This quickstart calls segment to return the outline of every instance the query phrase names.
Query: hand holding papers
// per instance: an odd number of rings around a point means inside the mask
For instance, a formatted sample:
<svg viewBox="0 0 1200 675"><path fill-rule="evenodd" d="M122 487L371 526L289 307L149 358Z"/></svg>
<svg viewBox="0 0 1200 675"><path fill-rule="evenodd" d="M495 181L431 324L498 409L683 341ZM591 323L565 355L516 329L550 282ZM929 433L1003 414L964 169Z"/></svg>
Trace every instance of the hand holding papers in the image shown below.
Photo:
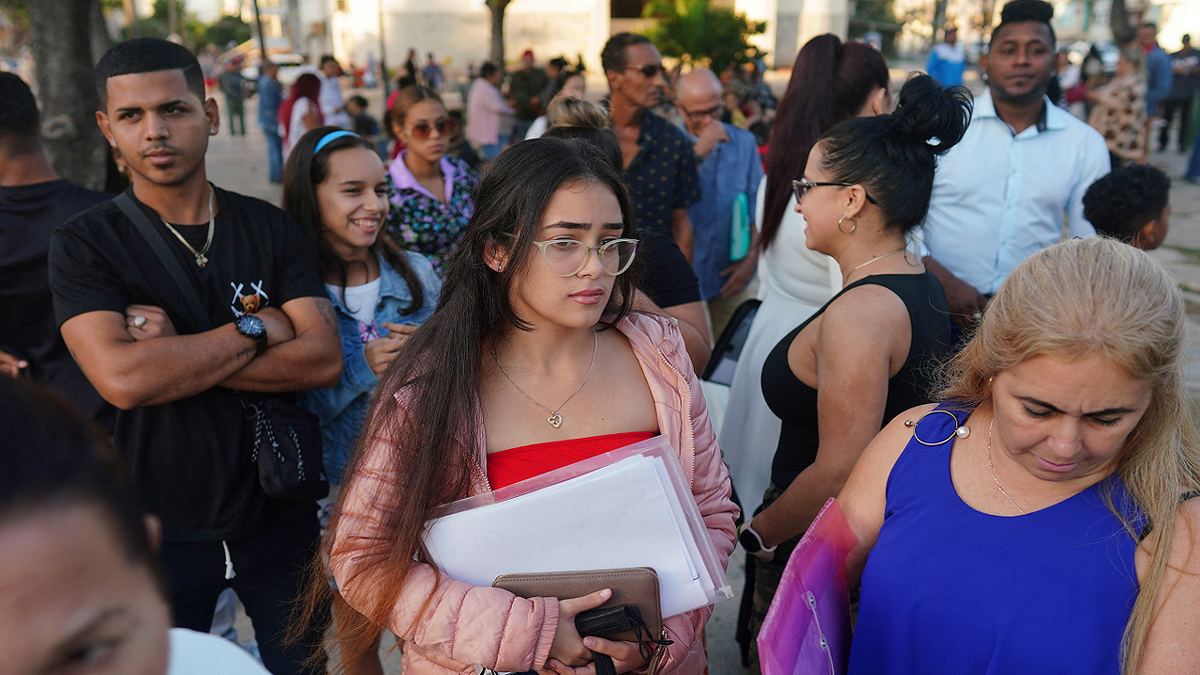
<svg viewBox="0 0 1200 675"><path fill-rule="evenodd" d="M450 504L444 515L427 522L426 546L438 567L453 579L487 587L501 574L592 570L633 567L653 567L659 578L663 617L674 616L733 596L732 591L674 453L667 440L657 437L485 494Z"/></svg>

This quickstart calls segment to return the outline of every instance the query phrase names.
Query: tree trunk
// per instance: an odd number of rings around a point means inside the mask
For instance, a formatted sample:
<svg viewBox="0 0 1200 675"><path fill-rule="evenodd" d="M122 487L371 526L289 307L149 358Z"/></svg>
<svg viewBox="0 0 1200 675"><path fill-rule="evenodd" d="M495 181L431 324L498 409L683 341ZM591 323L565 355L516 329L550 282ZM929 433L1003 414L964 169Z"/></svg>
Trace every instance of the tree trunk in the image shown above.
<svg viewBox="0 0 1200 675"><path fill-rule="evenodd" d="M505 11L511 0L487 0L486 4L490 8L492 21L491 26L491 60L502 66L505 62L504 37L503 24Z"/></svg>
<svg viewBox="0 0 1200 675"><path fill-rule="evenodd" d="M71 182L86 188L98 190L104 186L106 153L105 141L96 123L94 113L99 107L98 96L93 85L94 71L90 32L93 4L98 4L100 0L38 0L30 4L31 47L37 68L36 74L42 111L42 134L44 145L58 174Z"/></svg>
<svg viewBox="0 0 1200 675"><path fill-rule="evenodd" d="M1124 0L1112 0L1110 12L1110 28L1113 35L1113 40L1116 45L1123 46L1132 41L1135 37L1135 31L1130 25L1128 12L1126 8Z"/></svg>
<svg viewBox="0 0 1200 675"><path fill-rule="evenodd" d="M93 65L98 63L100 59L112 46L112 40L109 34L101 2L93 2L90 11L90 39Z"/></svg>

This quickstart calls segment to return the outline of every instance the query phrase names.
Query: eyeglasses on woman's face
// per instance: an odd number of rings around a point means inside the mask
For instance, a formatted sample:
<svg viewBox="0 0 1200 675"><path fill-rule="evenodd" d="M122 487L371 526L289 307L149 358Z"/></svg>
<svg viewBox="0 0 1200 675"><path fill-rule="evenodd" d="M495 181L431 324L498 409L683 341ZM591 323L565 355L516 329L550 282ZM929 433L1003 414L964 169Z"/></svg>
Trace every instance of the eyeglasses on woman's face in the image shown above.
<svg viewBox="0 0 1200 675"><path fill-rule="evenodd" d="M422 122L415 124L407 128L408 133L416 140L427 140L435 128L440 136L448 136L456 129L456 123L450 117L443 117L436 120L434 123Z"/></svg>
<svg viewBox="0 0 1200 675"><path fill-rule="evenodd" d="M604 272L612 276L620 275L629 269L634 259L639 241L635 239L626 238L610 239L596 246L590 246L576 239L565 238L532 242L540 248L545 262L553 273L564 278L574 276L584 269L588 263L592 251L595 251Z"/></svg>
<svg viewBox="0 0 1200 675"><path fill-rule="evenodd" d="M858 184L847 182L812 182L802 179L792 181L792 185L797 202L801 201L808 190L814 187L830 186L837 187L850 187ZM864 190L864 195L869 202L876 205L879 203Z"/></svg>

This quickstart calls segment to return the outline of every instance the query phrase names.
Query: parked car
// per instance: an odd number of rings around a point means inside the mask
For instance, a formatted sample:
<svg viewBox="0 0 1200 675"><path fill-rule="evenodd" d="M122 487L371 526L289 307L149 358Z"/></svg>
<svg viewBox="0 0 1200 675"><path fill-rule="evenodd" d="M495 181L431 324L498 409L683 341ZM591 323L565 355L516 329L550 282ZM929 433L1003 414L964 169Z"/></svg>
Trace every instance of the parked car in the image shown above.
<svg viewBox="0 0 1200 675"><path fill-rule="evenodd" d="M300 55L291 53L269 55L270 60L279 65L277 77L285 87L290 86L300 75L304 66L304 57ZM252 91L256 91L259 74L259 63L242 68L241 73L246 80Z"/></svg>

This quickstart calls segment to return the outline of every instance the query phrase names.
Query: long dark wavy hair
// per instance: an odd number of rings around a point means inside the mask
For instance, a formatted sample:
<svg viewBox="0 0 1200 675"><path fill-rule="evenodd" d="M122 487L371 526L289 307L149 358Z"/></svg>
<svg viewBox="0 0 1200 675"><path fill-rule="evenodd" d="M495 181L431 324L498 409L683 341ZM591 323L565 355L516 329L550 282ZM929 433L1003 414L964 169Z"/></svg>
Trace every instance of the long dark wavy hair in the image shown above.
<svg viewBox="0 0 1200 675"><path fill-rule="evenodd" d="M329 159L335 152L351 148L362 148L378 154L376 146L369 140L357 135L343 136L332 140L314 154L313 149L327 134L342 130L337 127L325 126L310 130L298 141L286 164L283 180L282 208L297 221L316 249L319 274L324 278L337 278L343 290L342 304L350 264L358 263L349 263L338 257L321 233L325 228L322 222L317 187L327 179L329 174ZM371 255L383 258L405 281L412 299L409 306L400 313L409 315L421 308L424 303L424 293L419 279L409 264L406 256L386 233L381 232L370 248Z"/></svg>
<svg viewBox="0 0 1200 675"><path fill-rule="evenodd" d="M889 74L886 61L880 52L869 45L857 42L842 43L833 33L813 37L797 54L787 89L778 104L772 137L765 162L767 178L760 241L763 249L770 245L777 233L791 194L791 181L801 177L812 147L823 133L839 122L857 115L875 89L889 86Z"/></svg>
<svg viewBox="0 0 1200 675"><path fill-rule="evenodd" d="M385 471L403 500L390 505L381 527L392 548L372 574L376 592L369 605L354 608L363 615L339 616L338 634L342 664L354 663L373 648L377 627L386 625L414 561L430 562L422 537L424 525L442 504L467 496L478 470L473 442L483 424L478 401L483 355L509 331L532 329L516 313L511 300L529 265L543 264L535 245L542 217L554 194L561 188L580 184L603 184L615 194L622 212L623 238L634 236L632 208L622 176L597 149L585 143L543 138L521 142L501 153L485 167L475 196L476 208L450 261L437 310L412 336L380 381L357 449L345 473L351 485L365 468L366 448L388 453ZM618 276L599 327L611 328L630 311L636 282L629 273ZM305 603L308 620L330 597L323 557L314 564ZM341 503L335 507L323 548L326 556L331 552L341 515ZM486 264L487 253L498 248L509 252L503 271L497 272ZM412 402L399 408L397 400Z"/></svg>

